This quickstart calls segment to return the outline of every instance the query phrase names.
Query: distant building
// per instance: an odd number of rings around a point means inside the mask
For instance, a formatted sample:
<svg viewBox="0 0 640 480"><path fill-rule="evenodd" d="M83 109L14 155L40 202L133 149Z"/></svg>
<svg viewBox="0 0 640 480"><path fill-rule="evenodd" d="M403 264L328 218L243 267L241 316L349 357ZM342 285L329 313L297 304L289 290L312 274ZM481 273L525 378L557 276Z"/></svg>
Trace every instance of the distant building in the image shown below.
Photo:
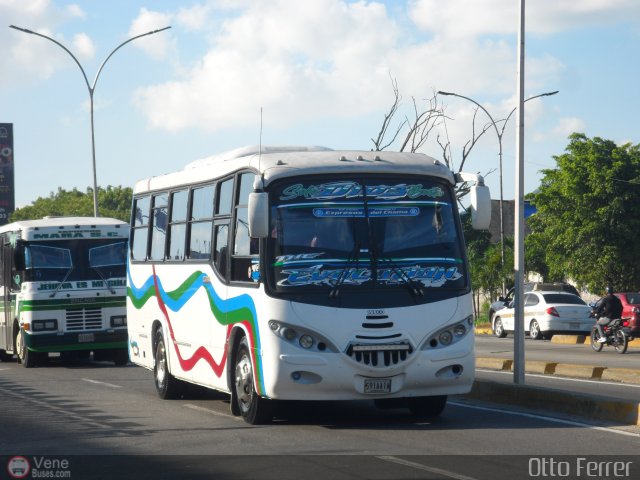
<svg viewBox="0 0 640 480"><path fill-rule="evenodd" d="M503 200L504 234L505 238L514 236L515 214L515 200ZM491 236L491 242L496 243L500 242L500 200L491 200L492 205L491 221L489 229ZM524 203L524 211L525 219L536 213L536 209L530 202L526 201ZM526 222L525 223L525 235L530 232Z"/></svg>

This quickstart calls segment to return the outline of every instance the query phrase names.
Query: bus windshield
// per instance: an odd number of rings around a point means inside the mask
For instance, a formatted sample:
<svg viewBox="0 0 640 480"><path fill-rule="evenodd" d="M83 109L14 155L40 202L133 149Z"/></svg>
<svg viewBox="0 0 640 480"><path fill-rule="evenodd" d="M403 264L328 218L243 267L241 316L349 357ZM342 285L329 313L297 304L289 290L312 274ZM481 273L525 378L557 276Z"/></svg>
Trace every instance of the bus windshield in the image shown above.
<svg viewBox="0 0 640 480"><path fill-rule="evenodd" d="M468 284L463 253L463 246L457 214L455 198L450 187L434 179L413 176L381 179L299 182L286 184L276 189L272 197L271 228L269 255L270 275L273 289L280 293L325 290L331 295L338 295L339 291L377 289L407 289L417 296L428 296L430 290L455 290L466 289Z"/></svg>
<svg viewBox="0 0 640 480"><path fill-rule="evenodd" d="M121 239L117 241L101 239L91 240L81 240L39 241L25 242L24 257L26 281L70 281L103 280L113 278L123 278L126 274L126 242Z"/></svg>

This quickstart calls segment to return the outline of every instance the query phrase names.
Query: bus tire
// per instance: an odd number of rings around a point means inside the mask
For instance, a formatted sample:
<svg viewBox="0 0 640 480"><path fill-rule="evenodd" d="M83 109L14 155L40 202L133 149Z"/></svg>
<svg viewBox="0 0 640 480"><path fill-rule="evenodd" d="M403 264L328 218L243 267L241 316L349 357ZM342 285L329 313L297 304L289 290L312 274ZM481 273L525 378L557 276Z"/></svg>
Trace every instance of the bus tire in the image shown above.
<svg viewBox="0 0 640 480"><path fill-rule="evenodd" d="M254 368L251 360L250 349L246 337L243 337L239 343L234 362L234 386L233 399L237 404L237 408L240 412L240 414L247 423L254 425L270 423L273 417L272 402L268 399L263 398L259 396L255 389L254 382Z"/></svg>
<svg viewBox="0 0 640 480"><path fill-rule="evenodd" d="M13 354L10 354L5 351L7 350L0 350L0 361L5 362L11 362L13 359Z"/></svg>
<svg viewBox="0 0 640 480"><path fill-rule="evenodd" d="M154 366L153 370L155 387L160 398L165 399L174 399L181 396L185 389L185 383L177 379L170 373L167 358L168 355L162 333L158 330L157 337L156 350Z"/></svg>
<svg viewBox="0 0 640 480"><path fill-rule="evenodd" d="M422 419L431 419L440 416L446 405L447 399L447 395L442 395L438 396L433 396L413 397L409 398L409 410L413 416Z"/></svg>
<svg viewBox="0 0 640 480"><path fill-rule="evenodd" d="M31 368L36 366L36 362L37 356L35 353L28 350L24 337L25 333L21 328L16 334L14 342L15 347L18 358L18 362L22 364L26 368Z"/></svg>
<svg viewBox="0 0 640 480"><path fill-rule="evenodd" d="M116 366L126 366L129 361L129 353L127 348L122 349L116 349L113 351L112 358L113 361Z"/></svg>

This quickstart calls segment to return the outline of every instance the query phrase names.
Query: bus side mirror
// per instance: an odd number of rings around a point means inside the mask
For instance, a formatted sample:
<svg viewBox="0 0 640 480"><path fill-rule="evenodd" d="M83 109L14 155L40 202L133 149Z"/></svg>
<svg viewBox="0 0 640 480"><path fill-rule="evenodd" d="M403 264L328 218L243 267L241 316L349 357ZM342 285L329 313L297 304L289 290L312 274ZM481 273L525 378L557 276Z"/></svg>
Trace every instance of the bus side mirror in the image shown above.
<svg viewBox="0 0 640 480"><path fill-rule="evenodd" d="M491 201L489 188L483 185L473 185L470 189L471 224L473 229L478 230L488 230L491 219Z"/></svg>
<svg viewBox="0 0 640 480"><path fill-rule="evenodd" d="M249 194L248 207L249 236L253 238L267 238L269 231L269 221L268 198L268 194L264 192L255 192Z"/></svg>
<svg viewBox="0 0 640 480"><path fill-rule="evenodd" d="M20 271L25 270L26 265L25 264L25 248L23 244L19 242L14 249L13 256L13 261L15 270Z"/></svg>

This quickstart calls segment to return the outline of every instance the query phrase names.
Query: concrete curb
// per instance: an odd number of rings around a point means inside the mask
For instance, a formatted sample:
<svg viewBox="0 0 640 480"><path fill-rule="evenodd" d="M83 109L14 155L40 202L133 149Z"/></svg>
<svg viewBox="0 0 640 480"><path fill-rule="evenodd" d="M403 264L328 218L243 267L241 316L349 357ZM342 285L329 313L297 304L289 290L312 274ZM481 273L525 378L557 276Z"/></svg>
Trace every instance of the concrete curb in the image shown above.
<svg viewBox="0 0 640 480"><path fill-rule="evenodd" d="M609 368L600 366L568 364L564 364L552 362L534 361L525 361L525 372L530 373L536 373L586 379L597 380L618 381L624 383L640 384L640 370L623 368ZM481 368L504 371L513 371L513 360L491 357L478 357L476 360L476 368Z"/></svg>
<svg viewBox="0 0 640 480"><path fill-rule="evenodd" d="M464 397L471 399L509 405L555 412L596 420L601 420L626 425L640 426L640 401L618 400L610 398L564 392L551 389L520 385L511 385L494 382L476 380L471 392Z"/></svg>

